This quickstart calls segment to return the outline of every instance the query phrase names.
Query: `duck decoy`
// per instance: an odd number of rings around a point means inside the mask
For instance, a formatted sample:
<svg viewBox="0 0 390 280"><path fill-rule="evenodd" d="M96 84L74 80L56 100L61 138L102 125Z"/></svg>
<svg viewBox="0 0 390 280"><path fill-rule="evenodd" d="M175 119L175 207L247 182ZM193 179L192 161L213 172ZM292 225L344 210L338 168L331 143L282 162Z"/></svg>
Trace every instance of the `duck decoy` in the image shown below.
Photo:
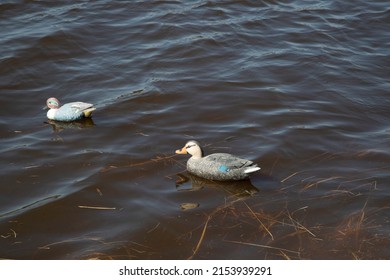
<svg viewBox="0 0 390 280"><path fill-rule="evenodd" d="M216 153L205 156L203 151L198 142L192 140L187 142L182 149L176 150L176 154L190 154L191 158L187 162L187 171L197 176L211 180L224 181L235 181L248 179L250 174L261 169L253 162L246 159L242 159L227 153Z"/></svg>
<svg viewBox="0 0 390 280"><path fill-rule="evenodd" d="M82 102L75 102L67 103L61 106L57 98L52 97L46 100L46 105L49 109L47 113L47 118L51 120L58 121L68 122L82 119L91 117L92 112L97 108L93 108L93 104Z"/></svg>

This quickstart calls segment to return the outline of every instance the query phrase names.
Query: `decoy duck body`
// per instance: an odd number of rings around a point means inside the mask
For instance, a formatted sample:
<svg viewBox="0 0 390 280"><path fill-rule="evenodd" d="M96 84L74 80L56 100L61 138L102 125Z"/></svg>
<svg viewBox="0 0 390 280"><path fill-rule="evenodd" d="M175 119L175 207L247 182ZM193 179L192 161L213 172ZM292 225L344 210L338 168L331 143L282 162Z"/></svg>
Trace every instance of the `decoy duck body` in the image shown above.
<svg viewBox="0 0 390 280"><path fill-rule="evenodd" d="M187 162L187 170L191 173L210 180L227 181L235 181L248 179L250 174L261 169L253 162L249 160L239 158L233 155L226 153L216 153L205 156L202 149L197 141L189 141L182 149L176 150L176 154L190 154L191 158Z"/></svg>
<svg viewBox="0 0 390 280"><path fill-rule="evenodd" d="M49 109L47 113L47 118L51 120L68 122L90 117L92 113L96 108L93 107L93 104L82 102L75 102L67 103L61 106L59 100L51 96L46 102L46 104Z"/></svg>

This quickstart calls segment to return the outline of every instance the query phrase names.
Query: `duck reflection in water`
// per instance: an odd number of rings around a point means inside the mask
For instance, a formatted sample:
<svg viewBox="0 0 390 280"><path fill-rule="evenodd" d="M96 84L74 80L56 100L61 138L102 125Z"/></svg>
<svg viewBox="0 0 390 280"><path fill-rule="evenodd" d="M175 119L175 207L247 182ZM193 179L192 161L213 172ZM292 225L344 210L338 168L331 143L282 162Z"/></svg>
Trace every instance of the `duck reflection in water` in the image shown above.
<svg viewBox="0 0 390 280"><path fill-rule="evenodd" d="M259 190L252 184L250 180L232 181L214 181L202 178L195 175L188 173L184 174L182 173L177 174L176 187L178 191L197 191L205 187L209 187L221 189L230 195L243 198L255 195Z"/></svg>
<svg viewBox="0 0 390 280"><path fill-rule="evenodd" d="M90 118L87 118L83 119L71 122L65 122L50 120L45 121L45 123L51 125L53 129L53 131L58 132L60 132L66 129L83 129L92 127L95 125L93 120Z"/></svg>

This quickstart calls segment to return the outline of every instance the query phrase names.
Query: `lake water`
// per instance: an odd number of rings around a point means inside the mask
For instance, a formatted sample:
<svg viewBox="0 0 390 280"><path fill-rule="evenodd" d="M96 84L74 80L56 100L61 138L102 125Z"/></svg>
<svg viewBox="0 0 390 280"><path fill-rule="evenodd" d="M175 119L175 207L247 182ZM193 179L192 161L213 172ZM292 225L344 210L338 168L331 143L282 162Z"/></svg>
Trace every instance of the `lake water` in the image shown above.
<svg viewBox="0 0 390 280"><path fill-rule="evenodd" d="M0 3L0 144L1 169L0 196L0 258L15 259L390 259L390 28L390 6L388 1L293 1L232 1L181 0L163 1L19 1L5 0ZM173 154L192 138L202 143L206 153L226 152L256 161L262 169L251 177L250 181L223 183L207 181L190 176L185 170L187 156ZM97 108L91 120L68 123L48 122L43 106L51 95L63 102L82 101L93 103Z"/></svg>

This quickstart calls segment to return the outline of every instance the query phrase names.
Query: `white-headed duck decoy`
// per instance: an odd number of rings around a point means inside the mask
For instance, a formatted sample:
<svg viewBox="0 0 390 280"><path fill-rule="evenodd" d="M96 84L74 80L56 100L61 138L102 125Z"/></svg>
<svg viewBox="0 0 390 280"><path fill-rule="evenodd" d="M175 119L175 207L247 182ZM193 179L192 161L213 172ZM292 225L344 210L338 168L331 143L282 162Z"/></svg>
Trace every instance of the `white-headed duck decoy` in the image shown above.
<svg viewBox="0 0 390 280"><path fill-rule="evenodd" d="M49 109L47 113L47 118L51 120L58 121L68 122L90 117L92 113L96 108L93 107L93 104L82 102L75 102L67 103L61 106L57 98L52 97L46 100L46 104Z"/></svg>
<svg viewBox="0 0 390 280"><path fill-rule="evenodd" d="M202 149L197 141L188 141L182 149L176 150L176 154L190 154L191 158L187 162L187 171L200 177L211 180L226 181L235 181L248 179L250 174L261 169L253 162L249 160L239 158L233 155L226 153L216 153L205 156Z"/></svg>

